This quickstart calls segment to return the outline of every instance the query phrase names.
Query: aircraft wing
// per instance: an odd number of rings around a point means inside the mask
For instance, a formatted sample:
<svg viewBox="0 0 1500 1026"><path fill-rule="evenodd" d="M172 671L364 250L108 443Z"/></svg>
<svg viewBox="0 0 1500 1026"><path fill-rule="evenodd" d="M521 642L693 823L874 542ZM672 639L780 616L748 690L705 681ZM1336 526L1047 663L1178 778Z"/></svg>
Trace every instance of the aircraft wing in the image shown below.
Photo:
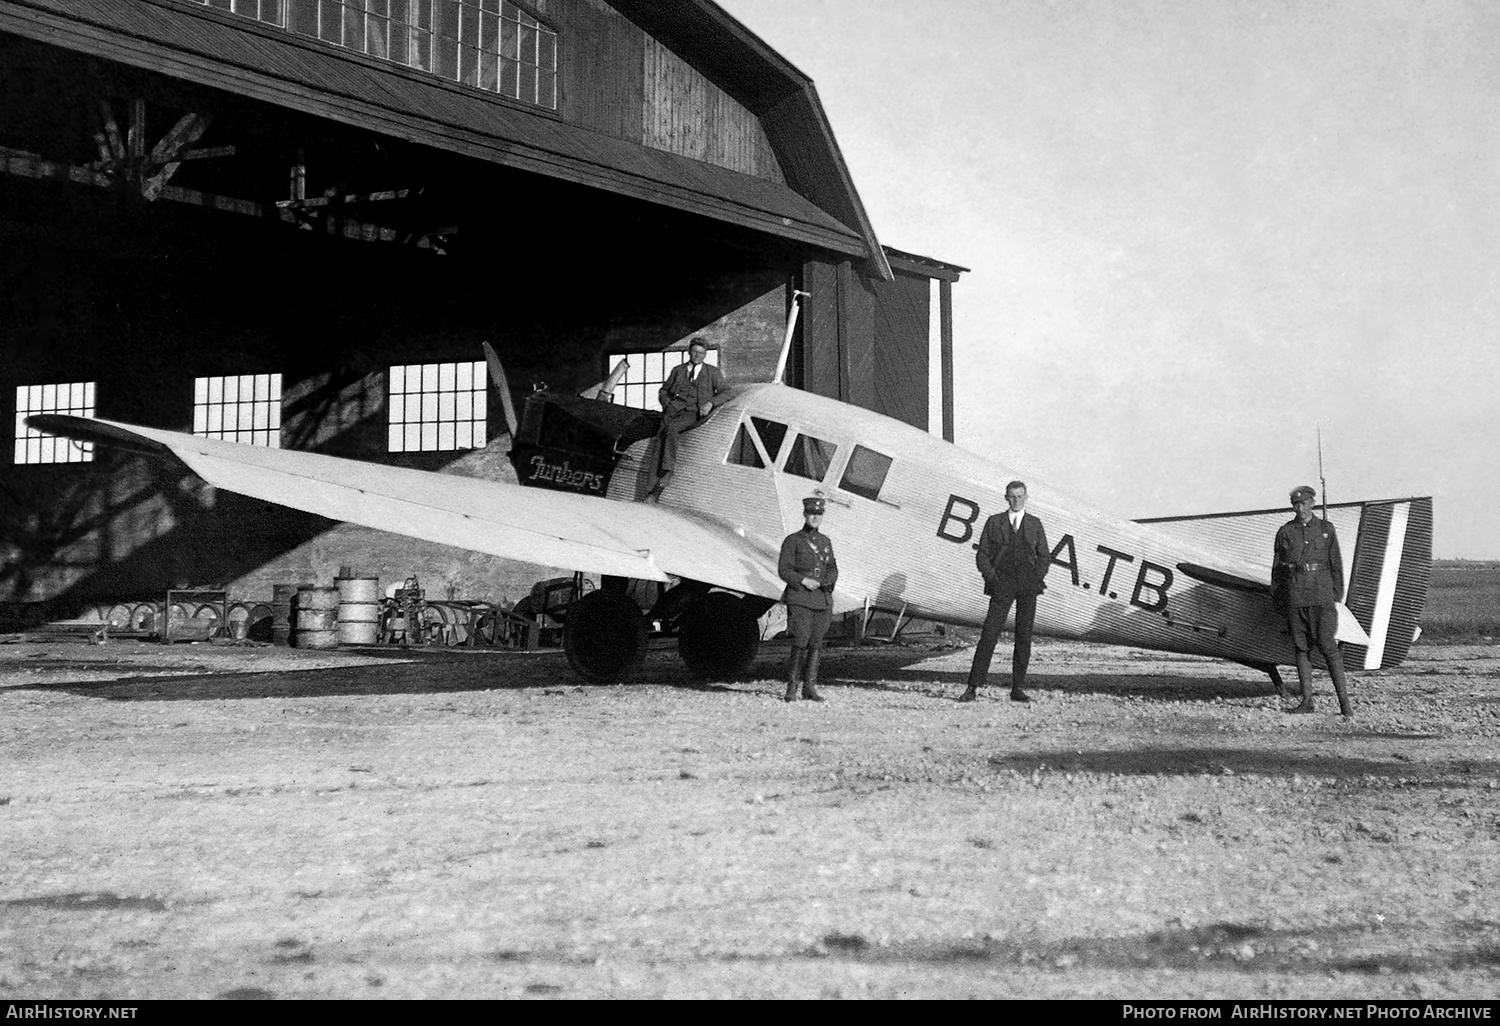
<svg viewBox="0 0 1500 1026"><path fill-rule="evenodd" d="M671 574L766 598L780 598L784 585L775 572L778 554L736 532L730 525L692 512L335 457L315 453L252 446L102 420L59 415L40 415L27 419L31 427L68 437L172 453L214 487L333 519L537 564L661 581Z"/></svg>

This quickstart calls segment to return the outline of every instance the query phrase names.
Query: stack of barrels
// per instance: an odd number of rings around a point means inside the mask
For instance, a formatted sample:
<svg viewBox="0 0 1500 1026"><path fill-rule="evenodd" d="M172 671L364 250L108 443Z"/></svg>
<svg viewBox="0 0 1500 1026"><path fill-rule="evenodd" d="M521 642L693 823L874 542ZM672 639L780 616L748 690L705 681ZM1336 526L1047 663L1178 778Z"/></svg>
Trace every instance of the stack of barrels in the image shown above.
<svg viewBox="0 0 1500 1026"><path fill-rule="evenodd" d="M380 609L378 577L368 576L355 576L347 566L336 580L338 596L337 641L343 645L374 645L377 641Z"/></svg>
<svg viewBox="0 0 1500 1026"><path fill-rule="evenodd" d="M377 576L356 576L349 567L342 567L333 587L323 587L311 582L274 585L272 596L272 640L274 644L313 649L325 649L343 645L372 645L377 643L380 607Z"/></svg>
<svg viewBox="0 0 1500 1026"><path fill-rule="evenodd" d="M337 647L338 588L334 587L304 586L299 589L296 596L294 642L297 648L324 649Z"/></svg>

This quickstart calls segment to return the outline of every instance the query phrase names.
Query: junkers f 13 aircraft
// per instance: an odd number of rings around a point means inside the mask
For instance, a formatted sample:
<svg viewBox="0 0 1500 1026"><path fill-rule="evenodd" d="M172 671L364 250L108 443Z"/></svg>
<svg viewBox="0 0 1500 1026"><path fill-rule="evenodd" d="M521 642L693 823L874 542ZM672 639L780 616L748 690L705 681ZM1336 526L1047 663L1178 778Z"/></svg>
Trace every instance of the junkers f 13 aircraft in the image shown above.
<svg viewBox="0 0 1500 1026"><path fill-rule="evenodd" d="M1035 619L1037 634L1222 658L1267 672L1280 690L1279 666L1295 662L1284 620L1273 608L1268 563L1276 528L1290 516L1287 509L1133 521L1103 512L1034 479L883 415L773 382L735 386L709 417L682 435L675 473L653 502L660 416L588 396L544 392L530 397L517 427L500 363L487 351L512 428L511 458L522 486L294 451L237 444L152 428L58 415L32 416L31 427L75 438L145 447L173 455L213 486L315 514L523 561L599 573L606 583L570 607L563 639L571 666L591 682L618 682L638 670L646 649L648 619L673 624L688 668L706 679L731 679L748 669L761 643L757 621L783 594L776 567L781 539L802 525L802 499L821 494L828 505L823 527L835 542L841 565L834 612L874 611L970 627L982 625L988 607L973 558L985 516L1005 509L1004 487L1012 478L1029 481L1032 510L1046 523L1054 564ZM1344 539L1348 583L1338 633L1349 668L1381 669L1401 663L1416 635L1431 572L1431 498L1338 503L1325 511ZM644 612L628 594L626 578L670 583L652 610Z"/></svg>

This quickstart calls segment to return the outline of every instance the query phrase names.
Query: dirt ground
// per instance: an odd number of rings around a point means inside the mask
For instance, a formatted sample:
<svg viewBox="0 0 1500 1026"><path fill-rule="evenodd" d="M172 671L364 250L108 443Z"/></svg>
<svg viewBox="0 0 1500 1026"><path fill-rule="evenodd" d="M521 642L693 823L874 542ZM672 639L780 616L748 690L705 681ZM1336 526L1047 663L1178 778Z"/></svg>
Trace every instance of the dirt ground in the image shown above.
<svg viewBox="0 0 1500 1026"><path fill-rule="evenodd" d="M265 647L143 644L0 645L0 998L736 997L1493 998L1500 983L1500 647L1419 646L1400 670L1356 677L1357 718L1340 720L1323 676L1318 716L1285 716L1262 675L1209 660L1039 640L1031 705L1012 704L998 685L973 705L956 704L970 652L931 645L834 650L825 661L825 704L783 704L775 678L784 648L765 646L755 682L695 689L669 648L651 654L641 684L581 687L560 655L463 651L316 653Z"/></svg>

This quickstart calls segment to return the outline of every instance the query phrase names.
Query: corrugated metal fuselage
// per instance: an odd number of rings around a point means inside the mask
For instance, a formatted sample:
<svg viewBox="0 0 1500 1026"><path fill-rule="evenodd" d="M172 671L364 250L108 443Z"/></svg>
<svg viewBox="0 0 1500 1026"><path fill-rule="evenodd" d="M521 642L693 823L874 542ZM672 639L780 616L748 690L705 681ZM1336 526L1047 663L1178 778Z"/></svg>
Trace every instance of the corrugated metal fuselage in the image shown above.
<svg viewBox="0 0 1500 1026"><path fill-rule="evenodd" d="M988 609L974 557L985 518L1005 509L1004 488L1014 478L1028 481L1028 511L1042 518L1054 558L1035 624L1041 634L1219 657L1257 665L1289 664L1292 651L1284 623L1266 595L1201 583L1179 571L1179 562L1208 566L1253 580L1268 580L1268 570L1228 554L1196 547L1167 531L1120 518L1072 498L1012 467L989 461L888 417L783 385L743 385L712 416L684 435L676 470L660 504L707 515L775 552L782 537L802 526L802 498L819 493L828 500L822 528L835 544L840 570L838 609L877 608L947 623L980 626ZM644 466L655 457L654 441L634 445L622 459L610 487L610 497L628 499L644 494Z"/></svg>

